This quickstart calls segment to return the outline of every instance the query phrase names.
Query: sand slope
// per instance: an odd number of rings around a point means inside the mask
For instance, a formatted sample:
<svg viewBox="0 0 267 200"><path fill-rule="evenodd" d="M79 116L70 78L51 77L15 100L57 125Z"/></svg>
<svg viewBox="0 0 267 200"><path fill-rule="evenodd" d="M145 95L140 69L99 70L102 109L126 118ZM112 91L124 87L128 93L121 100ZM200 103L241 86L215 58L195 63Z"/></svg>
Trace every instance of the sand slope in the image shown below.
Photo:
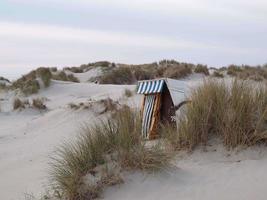
<svg viewBox="0 0 267 200"><path fill-rule="evenodd" d="M79 133L79 129L84 122L90 123L102 116L98 115L90 110L71 110L67 105L72 102L77 103L101 99L109 97L132 106L137 106L140 101L140 96L135 96L129 99L122 96L126 87L134 91L135 86L105 85L99 85L91 83L73 83L57 81L52 81L51 86L30 97L43 97L47 99L46 104L49 110L45 112L40 112L32 109L28 109L20 112L12 111L12 102L15 96L15 92L0 93L0 105L2 109L0 113L0 199L7 200L23 199L23 193L28 192L38 196L43 192L47 182L47 175L49 156L53 154L56 147L63 142L74 138ZM267 193L266 187L267 183L267 147L256 147L237 153L227 151L215 141L204 153L202 148L189 155L184 153L178 155L174 163L176 168L163 173L152 175L137 173L125 175L126 184L109 188L103 194L104 199L111 200L136 200L174 199L189 200L240 199L244 200L253 199L266 199ZM202 81L201 76L194 75L187 79L189 86L194 87Z"/></svg>
<svg viewBox="0 0 267 200"><path fill-rule="evenodd" d="M53 152L57 146L66 140L74 138L83 123L91 123L99 116L89 110L74 111L68 108L67 104L72 102L76 103L83 102L94 99L101 99L109 97L114 99L123 101L122 95L125 88L133 89L136 86L122 86L100 85L85 83L73 83L54 81L48 89L41 90L38 95L34 95L28 98L43 97L47 99L46 104L49 110L41 113L32 109L28 109L20 112L16 111L12 111L12 102L15 94L11 93L0 94L2 100L0 104L3 110L0 114L0 199L9 200L17 199L23 197L23 193L38 193L43 190L47 180L47 173L49 157Z"/></svg>
<svg viewBox="0 0 267 200"><path fill-rule="evenodd" d="M122 185L107 189L104 194L104 199L111 200L116 200L120 199L127 200L133 200L137 199L146 200L171 200L175 199L184 200L244 200L249 200L253 199L262 200L266 199L267 192L266 189L267 177L266 173L267 163L267 150L262 148L253 148L237 153L230 153L225 150L219 145L214 145L205 152L198 150L191 155L185 155L182 157L177 157L175 164L178 169L171 169L167 172L154 175L136 173L126 176L126 183Z"/></svg>

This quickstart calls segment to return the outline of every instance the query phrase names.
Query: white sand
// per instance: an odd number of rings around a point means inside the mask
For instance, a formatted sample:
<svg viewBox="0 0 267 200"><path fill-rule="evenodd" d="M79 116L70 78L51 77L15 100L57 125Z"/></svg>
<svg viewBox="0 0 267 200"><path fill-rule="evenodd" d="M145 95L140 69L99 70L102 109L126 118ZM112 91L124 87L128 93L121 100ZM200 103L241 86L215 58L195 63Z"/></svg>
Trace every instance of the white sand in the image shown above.
<svg viewBox="0 0 267 200"><path fill-rule="evenodd" d="M77 77L80 82L88 82L91 78L96 77L101 75L102 73L101 67L95 67L97 68L93 68L85 72L81 73L74 73L68 70L66 70L64 71L68 74L72 74L76 77Z"/></svg>
<svg viewBox="0 0 267 200"><path fill-rule="evenodd" d="M138 199L145 200L171 200L175 199L184 200L244 200L249 200L254 199L261 200L265 200L267 193L266 189L267 177L266 171L267 165L267 150L263 148L252 148L237 154L227 152L219 145L213 145L206 153L199 149L191 155L187 155L183 157L178 157L175 164L178 169L173 169L166 172L154 175L150 175L138 173L127 175L125 184L107 189L104 194L104 199L111 200L116 200L120 199L127 200L134 200Z"/></svg>
<svg viewBox="0 0 267 200"><path fill-rule="evenodd" d="M47 180L47 173L49 157L57 146L65 140L72 139L77 134L82 123L87 122L93 122L96 115L88 110L80 111L74 111L68 108L67 104L72 102L76 103L88 101L90 99L101 99L109 97L118 100L124 101L122 94L125 88L133 89L136 86L124 86L100 85L85 83L70 83L57 81L53 81L51 86L47 89L41 91L38 95L34 95L29 98L38 96L48 98L47 104L49 111L41 113L37 111L29 109L20 112L12 111L12 102L14 98L14 93L0 94L0 105L2 108L2 112L0 112L0 199L6 200L21 199L24 193L30 193L37 194L43 191L43 187ZM132 99L131 104L139 100Z"/></svg>
<svg viewBox="0 0 267 200"><path fill-rule="evenodd" d="M65 140L73 139L78 133L80 127L83 122L93 122L98 116L89 110L80 111L74 111L68 108L67 104L72 102L76 103L105 98L109 97L131 105L137 105L140 100L140 95L129 99L121 98L125 88L134 90L135 86L98 85L89 83L70 83L57 81L53 81L51 86L46 89L42 89L39 94L30 97L46 97L49 110L42 113L30 109L20 112L16 112L12 111L12 102L14 98L14 93L0 93L0 105L2 109L0 113L0 199L7 200L23 199L23 192L32 193L38 195L44 191L44 186L46 185L49 156L53 154L54 148ZM267 191L265 188L267 184L267 147L259 147L246 150L238 154L233 153L229 156L229 152L225 151L220 145L213 144L206 152L199 150L190 155L185 155L177 157L175 164L178 169L173 169L165 173L161 173L156 175L146 175L138 173L131 174L126 176L126 183L122 185L109 188L103 194L104 198L110 200L130 200L179 199L186 200L201 199L205 200L224 199L266 199ZM192 87L198 85L200 81L200 76L192 76L187 80Z"/></svg>

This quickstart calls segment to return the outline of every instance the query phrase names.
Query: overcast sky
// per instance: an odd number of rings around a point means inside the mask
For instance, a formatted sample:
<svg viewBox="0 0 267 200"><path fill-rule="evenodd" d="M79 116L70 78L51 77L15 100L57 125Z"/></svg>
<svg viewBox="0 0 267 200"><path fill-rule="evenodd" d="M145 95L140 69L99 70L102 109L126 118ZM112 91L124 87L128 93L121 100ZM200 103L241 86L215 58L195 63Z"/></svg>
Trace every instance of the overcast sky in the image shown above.
<svg viewBox="0 0 267 200"><path fill-rule="evenodd" d="M71 66L101 60L126 63L140 63L157 61L164 58L187 62L207 64L211 66L221 66L231 64L262 64L267 62L267 0L261 0L136 0L43 0L0 0L0 75L12 76L34 67L43 66Z"/></svg>

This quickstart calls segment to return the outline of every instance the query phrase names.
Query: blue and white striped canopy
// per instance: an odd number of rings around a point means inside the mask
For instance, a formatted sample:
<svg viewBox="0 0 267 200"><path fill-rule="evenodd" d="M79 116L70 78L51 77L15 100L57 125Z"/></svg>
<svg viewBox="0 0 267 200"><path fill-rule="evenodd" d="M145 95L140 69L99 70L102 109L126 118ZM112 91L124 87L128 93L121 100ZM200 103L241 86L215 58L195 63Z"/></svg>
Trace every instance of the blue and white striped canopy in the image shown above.
<svg viewBox="0 0 267 200"><path fill-rule="evenodd" d="M160 79L162 80L158 80L142 81L138 82L137 93L140 94L147 94L160 93L162 90L164 84L164 80Z"/></svg>

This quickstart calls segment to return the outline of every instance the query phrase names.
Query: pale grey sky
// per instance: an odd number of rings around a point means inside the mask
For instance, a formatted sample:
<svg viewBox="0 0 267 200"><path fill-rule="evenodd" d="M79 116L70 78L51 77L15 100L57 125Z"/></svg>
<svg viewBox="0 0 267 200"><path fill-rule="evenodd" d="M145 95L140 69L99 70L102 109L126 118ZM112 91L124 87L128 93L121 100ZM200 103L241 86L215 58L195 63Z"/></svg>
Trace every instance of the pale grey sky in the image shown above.
<svg viewBox="0 0 267 200"><path fill-rule="evenodd" d="M165 58L188 62L208 64L210 66L221 66L231 64L262 64L267 62L267 0L261 0L140 0L128 1L122 0L0 0L0 75L14 76L32 68L43 66L67 66L78 65L99 60L107 60L115 62L136 63L152 62Z"/></svg>

